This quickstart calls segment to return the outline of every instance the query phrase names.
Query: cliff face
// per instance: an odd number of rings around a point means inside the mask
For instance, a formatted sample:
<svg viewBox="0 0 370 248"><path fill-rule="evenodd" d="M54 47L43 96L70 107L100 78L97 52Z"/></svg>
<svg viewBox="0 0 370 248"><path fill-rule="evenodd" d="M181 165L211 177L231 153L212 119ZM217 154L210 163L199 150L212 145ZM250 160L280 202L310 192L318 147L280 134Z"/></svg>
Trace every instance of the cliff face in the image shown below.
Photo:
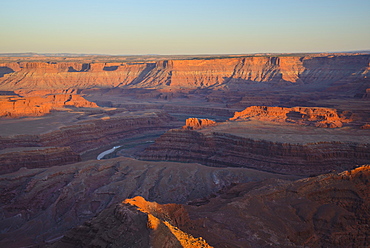
<svg viewBox="0 0 370 248"><path fill-rule="evenodd" d="M153 63L75 63L59 62L55 63L37 62L4 63L0 65L4 72L0 82L0 90L33 89L47 89L52 88L57 89L103 87L116 87L125 86L137 88L186 88L193 89L197 88L216 87L237 89L252 83L262 83L286 85L303 84L312 84L320 88L325 88L327 83L340 82L346 83L369 76L368 68L370 56L366 55L358 55L356 56L329 56L317 57L313 56L299 57L282 56L278 57L256 57L186 60L166 60Z"/></svg>
<svg viewBox="0 0 370 248"><path fill-rule="evenodd" d="M214 168L196 164L140 161L122 157L114 159L82 162L68 165L36 169L22 169L16 173L0 175L0 230L0 247L20 247L34 245L41 245L60 237L66 231L89 220L105 209L120 202L124 199L140 195L151 201L162 203L183 203L210 195L234 183L238 183L263 180L269 178L290 178L285 176L239 168ZM122 225L122 220L125 224L119 228L113 228L109 234L108 240L117 239L117 241L129 236L138 237L137 230L140 236L145 234L147 221L146 217L134 217L130 210L125 217L119 214L115 222L107 221L104 227L108 229L116 224ZM97 237L96 233L89 232L85 239ZM126 230L132 230L131 234L127 233L123 236L118 235ZM144 228L136 229L135 225L144 224ZM87 229L91 227L98 228L95 224L91 224Z"/></svg>
<svg viewBox="0 0 370 248"><path fill-rule="evenodd" d="M13 117L32 116L41 116L50 113L50 111L70 106L77 107L98 107L95 103L88 101L79 95L73 94L59 94L55 95L38 96L20 97L7 97L0 99L0 117L8 117L15 118Z"/></svg>
<svg viewBox="0 0 370 248"><path fill-rule="evenodd" d="M207 248L211 247L203 238L195 238L190 234L182 231L178 226L191 222L183 206L175 204L169 204L161 205L154 202L148 202L142 197L138 196L131 199L127 199L121 204L112 207L104 211L96 218L83 225L73 229L66 234L60 241L51 247L64 247L68 246L74 247L81 246L86 247L99 244L102 247L110 246L115 247L146 247L161 248L165 247L172 248L177 247L198 248L202 247ZM102 240L101 236L108 237Z"/></svg>
<svg viewBox="0 0 370 248"><path fill-rule="evenodd" d="M186 123L184 127L183 128L191 129L192 130L197 129L201 129L203 127L215 125L216 123L215 121L207 119L189 118L187 120L186 118Z"/></svg>
<svg viewBox="0 0 370 248"><path fill-rule="evenodd" d="M20 89L61 89L78 88L101 87L114 87L128 84L138 77L139 77L141 72L146 68L146 64L124 64L124 65L113 63L66 63L60 62L56 63L36 62L19 62L21 63L1 64L2 67L13 69L14 73L5 74L0 80L0 88L3 89L15 90Z"/></svg>
<svg viewBox="0 0 370 248"><path fill-rule="evenodd" d="M282 122L291 122L306 125L312 125L318 127L326 127L331 128L342 127L344 121L346 123L353 121L351 119L347 119L344 115L339 116L337 110L328 108L308 107L295 107L291 108L277 107L255 106L251 106L240 112L236 112L233 118L229 120L244 120L250 118L261 120L266 120Z"/></svg>
<svg viewBox="0 0 370 248"><path fill-rule="evenodd" d="M279 180L271 180L239 184L224 190L219 195L211 197L199 204L192 202L188 205L174 204L161 204L146 201L143 197L135 197L104 211L92 220L71 230L58 242L52 247L76 247L94 245L119 247L125 245L132 247L208 247L210 245L216 247L347 247L368 247L370 243L368 237L370 233L369 228L370 192L369 188L370 166L363 166L353 170L336 174L328 174L291 182Z"/></svg>
<svg viewBox="0 0 370 248"><path fill-rule="evenodd" d="M141 159L156 160L162 160L192 162L198 162L207 165L225 167L229 166L236 167L245 167L272 172L303 175L326 173L334 170L339 171L347 169L357 164L362 164L370 161L370 149L367 145L352 143L330 142L325 142L302 144L296 144L282 143L251 139L224 133L218 133L204 134L198 131L173 129L169 131L156 140L154 144L147 148L141 155Z"/></svg>
<svg viewBox="0 0 370 248"><path fill-rule="evenodd" d="M70 147L61 147L43 148L38 148L32 149L28 148L12 149L1 150L0 157L0 161L1 167L0 174L5 174L9 173L14 172L23 167L30 169L35 168L42 168L54 166L59 165L75 163L80 161L80 156L76 153L72 151Z"/></svg>

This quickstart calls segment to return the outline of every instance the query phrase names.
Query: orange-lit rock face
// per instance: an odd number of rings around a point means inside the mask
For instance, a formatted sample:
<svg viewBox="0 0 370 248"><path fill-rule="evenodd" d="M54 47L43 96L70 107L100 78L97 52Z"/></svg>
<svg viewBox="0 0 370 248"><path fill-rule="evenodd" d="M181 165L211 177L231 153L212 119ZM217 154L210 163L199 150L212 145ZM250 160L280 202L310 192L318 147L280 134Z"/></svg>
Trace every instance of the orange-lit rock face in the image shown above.
<svg viewBox="0 0 370 248"><path fill-rule="evenodd" d="M8 117L35 116L41 116L50 113L51 110L53 110L70 106L79 107L99 107L94 103L88 101L79 95L69 94L59 94L57 95L38 96L22 97L6 97L0 100L0 117Z"/></svg>
<svg viewBox="0 0 370 248"><path fill-rule="evenodd" d="M351 120L340 117L335 109L312 107L295 107L291 108L279 107L253 106L251 106L240 112L236 112L234 116L231 120L239 120L253 118L253 119L273 121L284 122L286 121L306 125L313 125L317 127L326 127L331 128L342 127L343 122L350 122Z"/></svg>
<svg viewBox="0 0 370 248"><path fill-rule="evenodd" d="M35 89L59 89L101 87L126 87L156 88L189 89L211 87L229 88L237 89L253 83L266 83L270 84L283 83L288 85L299 84L317 84L318 86L322 83L360 79L370 75L368 67L370 56L364 55L360 56L328 56L324 57L306 56L302 57L294 56L283 56L279 57L267 56L261 56L234 58L212 59L176 60L165 60L153 63L100 63L54 62L24 62L16 63L12 62L0 64L0 68L3 68L3 75L0 79L0 90Z"/></svg>
<svg viewBox="0 0 370 248"><path fill-rule="evenodd" d="M181 230L182 226L190 225L194 224L189 218L188 214L182 205L174 204L169 204L161 205L154 202L148 202L142 196L137 196L131 199L126 199L123 203L132 205L138 207L138 210L147 214L148 216L148 222L147 226L153 230L151 234L151 242L153 247L172 247L166 241L170 235L173 235L180 244L180 247L188 248L195 247L193 248L204 247L211 247L204 239L200 238L195 238L191 235Z"/></svg>
<svg viewBox="0 0 370 248"><path fill-rule="evenodd" d="M216 123L215 121L208 119L207 119L189 118L187 120L186 118L186 123L184 127L182 128L193 129L191 130L200 129L203 127L215 125Z"/></svg>

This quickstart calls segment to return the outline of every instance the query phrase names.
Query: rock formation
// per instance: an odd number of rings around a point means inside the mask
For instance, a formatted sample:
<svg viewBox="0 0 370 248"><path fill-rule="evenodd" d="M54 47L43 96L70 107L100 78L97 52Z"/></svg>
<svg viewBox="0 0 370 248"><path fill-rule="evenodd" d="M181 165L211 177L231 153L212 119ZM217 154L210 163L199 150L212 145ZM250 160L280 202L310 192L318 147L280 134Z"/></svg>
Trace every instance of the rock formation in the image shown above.
<svg viewBox="0 0 370 248"><path fill-rule="evenodd" d="M286 174L307 175L326 173L333 170L338 171L346 170L357 164L363 164L370 160L370 149L367 144L363 144L340 142L323 142L300 144L295 144L275 142L264 140L256 140L235 135L215 132L205 133L193 130L174 129L169 131L156 140L154 144L147 148L141 155L141 159L156 160L183 161L184 162L196 162L212 166L221 166L244 167L273 172Z"/></svg>
<svg viewBox="0 0 370 248"><path fill-rule="evenodd" d="M333 109L326 108L312 107L296 107L290 108L278 107L256 106L251 106L240 112L236 112L233 118L229 120L236 120L253 118L259 120L264 120L282 122L291 122L303 125L312 125L316 127L326 127L331 128L342 127L343 123L347 123L353 121L343 116L341 118L338 114L337 110Z"/></svg>
<svg viewBox="0 0 370 248"><path fill-rule="evenodd" d="M330 83L345 84L368 76L369 55L338 55L334 56L310 55L301 57L297 56L249 56L236 58L179 60L167 60L143 63L89 63L67 62L21 62L17 63L11 62L0 64L5 72L0 80L0 90L33 89L65 89L76 88L80 89L96 87L104 87L108 88L124 86L138 88L170 88L175 89L186 88L190 89L214 87L240 89L249 84L263 83L282 85L312 84L321 89L326 89Z"/></svg>
<svg viewBox="0 0 370 248"><path fill-rule="evenodd" d="M50 147L26 148L17 148L0 150L0 163L1 167L0 174L4 174L14 172L23 167L30 169L34 168L38 168L51 167L51 166L75 163L80 161L80 156L76 153L72 151L70 147Z"/></svg>
<svg viewBox="0 0 370 248"><path fill-rule="evenodd" d="M90 108L99 107L94 103L88 101L79 95L73 94L59 94L55 95L38 96L20 97L14 97L12 96L0 98L0 117L13 117L11 118L26 116L41 116L50 113L50 111L72 106L75 107L92 107Z"/></svg>
<svg viewBox="0 0 370 248"><path fill-rule="evenodd" d="M83 225L73 229L66 234L61 241L51 247L75 247L79 246L86 247L93 245L116 247L149 247L158 248L169 247L210 248L206 241L200 237L196 238L189 234L182 231L179 226L191 222L183 206L175 204L169 204L161 205L154 202L148 202L142 197L138 196L131 199L126 199L123 203L110 208L101 213L98 217L88 222Z"/></svg>
<svg viewBox="0 0 370 248"><path fill-rule="evenodd" d="M162 112L148 113L142 116L138 115L120 116L115 116L83 121L79 122L74 125L70 125L62 127L55 131L33 135L17 135L9 137L0 137L0 149L20 147L37 147L41 146L48 147L64 147L68 146L72 148L73 151L79 153L105 145L131 135L147 130L167 129L172 126L171 122L172 118L168 115Z"/></svg>
<svg viewBox="0 0 370 248"><path fill-rule="evenodd" d="M210 126L212 126L216 124L216 122L212 120L208 119L207 119L190 118L186 119L186 123L184 127L182 128L186 128L191 130L200 129L203 127Z"/></svg>
<svg viewBox="0 0 370 248"><path fill-rule="evenodd" d="M0 175L0 230L0 247L19 247L33 245L40 245L51 242L61 236L67 230L89 220L103 210L120 202L124 199L140 195L151 201L162 203L184 203L208 196L232 184L273 178L290 179L291 177L256 171L243 168L214 168L196 164L140 161L122 157L114 159L84 162L47 168L31 169L24 168L15 173ZM139 230L134 226L123 226L122 229L113 229L108 240L117 239L117 243L121 239L114 233L126 230ZM132 217L133 225L139 224L143 219L145 230L147 221L145 217ZM107 222L106 229L115 224L122 224L123 215L119 220L111 223ZM127 216L129 222L133 214L129 211ZM90 232L87 236L94 234Z"/></svg>
<svg viewBox="0 0 370 248"><path fill-rule="evenodd" d="M225 190L220 195L212 197L200 204L190 205L169 204L161 205L154 202L147 202L143 197L135 197L104 211L92 220L70 231L52 247L76 247L93 245L121 247L209 247L208 244L215 247L366 247L370 245L368 237L370 233L368 226L370 219L370 192L369 188L370 166L363 166L353 170L336 174L328 174L300 180L293 182L274 180L244 183L236 185Z"/></svg>
<svg viewBox="0 0 370 248"><path fill-rule="evenodd" d="M55 57L41 56L0 58L0 181L0 247L252 247L369 247L369 165L350 170L359 164L369 164L370 158L370 105L369 98L370 54L339 54L202 56L146 56L130 57L110 56ZM116 145L121 145L119 152L110 156L131 156L96 160L96 155ZM136 160L137 155L146 161Z"/></svg>

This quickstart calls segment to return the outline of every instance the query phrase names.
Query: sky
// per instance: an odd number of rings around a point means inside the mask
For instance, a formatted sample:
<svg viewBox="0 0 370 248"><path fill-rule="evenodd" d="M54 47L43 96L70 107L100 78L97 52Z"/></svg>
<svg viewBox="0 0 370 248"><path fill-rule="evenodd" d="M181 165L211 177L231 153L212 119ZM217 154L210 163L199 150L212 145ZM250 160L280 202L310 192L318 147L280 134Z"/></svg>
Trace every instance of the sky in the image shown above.
<svg viewBox="0 0 370 248"><path fill-rule="evenodd" d="M123 55L160 54L166 55L179 54L235 54L268 53L328 52L370 50L370 0L200 0L99 0L0 0L0 53L34 52L39 53L77 53Z"/></svg>

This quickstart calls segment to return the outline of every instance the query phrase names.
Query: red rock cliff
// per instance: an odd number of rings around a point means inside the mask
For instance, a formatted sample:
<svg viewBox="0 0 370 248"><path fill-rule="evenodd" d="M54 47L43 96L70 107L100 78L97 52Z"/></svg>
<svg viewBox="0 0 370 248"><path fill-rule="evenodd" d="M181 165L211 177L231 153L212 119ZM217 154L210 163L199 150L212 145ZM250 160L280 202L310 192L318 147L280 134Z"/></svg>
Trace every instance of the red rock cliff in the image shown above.
<svg viewBox="0 0 370 248"><path fill-rule="evenodd" d="M79 107L98 107L95 103L88 101L79 95L73 94L58 94L56 95L39 96L21 97L7 97L0 99L0 117L9 117L36 116L41 116L50 113L50 111L56 109L70 106Z"/></svg>
<svg viewBox="0 0 370 248"><path fill-rule="evenodd" d="M306 125L312 125L318 127L327 127L331 128L342 127L343 122L350 122L351 120L344 117L339 117L337 110L328 108L312 107L295 107L291 108L279 107L255 106L251 106L240 112L236 112L233 118L229 120L242 120L251 118L261 120L265 120L283 122L291 122Z"/></svg>
<svg viewBox="0 0 370 248"><path fill-rule="evenodd" d="M370 56L365 55L350 56L330 56L316 57L308 56L304 57L288 56L275 57L261 56L238 58L185 60L167 60L154 63L137 63L133 64L127 63L75 63L60 62L54 63L38 62L4 63L0 65L4 70L4 74L0 81L0 90L30 89L44 89L55 88L64 89L73 88L110 87L125 86L132 87L165 88L169 87L174 88L222 87L239 88L252 83L264 83L305 84L315 84L319 87L326 88L325 83L353 81L370 75L368 68Z"/></svg>

